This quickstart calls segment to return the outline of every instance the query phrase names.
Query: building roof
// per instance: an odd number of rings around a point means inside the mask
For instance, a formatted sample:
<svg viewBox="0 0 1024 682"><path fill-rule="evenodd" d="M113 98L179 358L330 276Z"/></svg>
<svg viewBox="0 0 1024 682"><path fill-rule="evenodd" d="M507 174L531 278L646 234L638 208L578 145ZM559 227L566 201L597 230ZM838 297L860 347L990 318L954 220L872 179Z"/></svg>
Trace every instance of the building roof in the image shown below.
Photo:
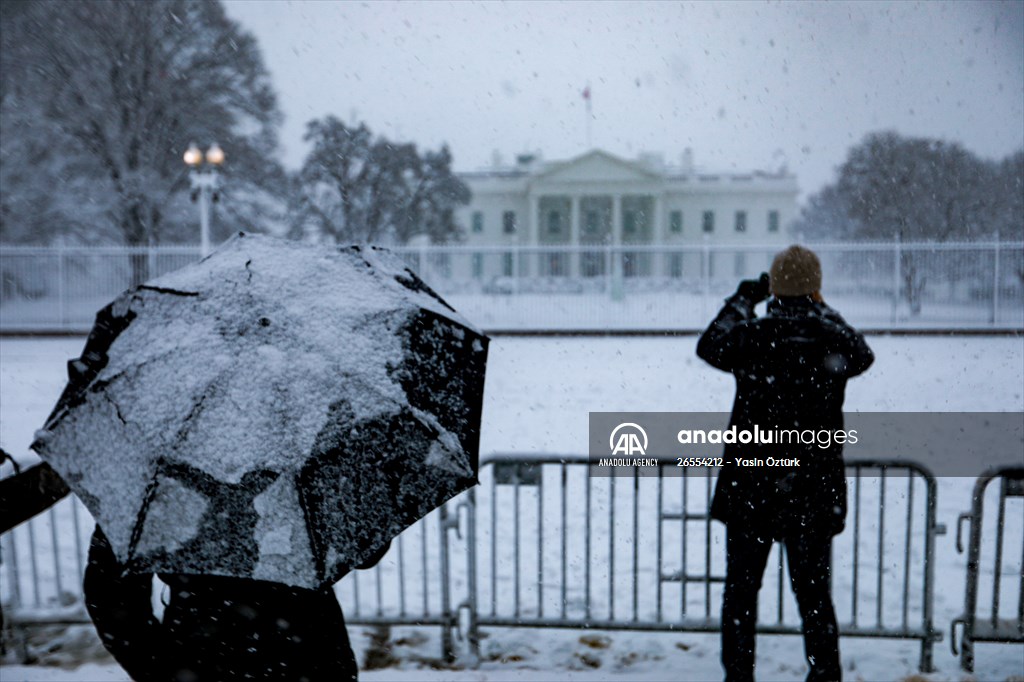
<svg viewBox="0 0 1024 682"><path fill-rule="evenodd" d="M572 169L587 166L596 167L602 164L607 168L629 173L637 179L661 180L691 180L699 182L714 182L768 180L794 180L794 176L784 167L776 171L754 170L743 172L714 172L694 167L691 158L678 165L666 165L659 154L642 154L635 160L624 159L601 149L593 149L568 159L546 161L538 154L520 154L515 165L497 165L457 174L464 179L504 178L509 179L537 178L554 179L563 174L571 174Z"/></svg>

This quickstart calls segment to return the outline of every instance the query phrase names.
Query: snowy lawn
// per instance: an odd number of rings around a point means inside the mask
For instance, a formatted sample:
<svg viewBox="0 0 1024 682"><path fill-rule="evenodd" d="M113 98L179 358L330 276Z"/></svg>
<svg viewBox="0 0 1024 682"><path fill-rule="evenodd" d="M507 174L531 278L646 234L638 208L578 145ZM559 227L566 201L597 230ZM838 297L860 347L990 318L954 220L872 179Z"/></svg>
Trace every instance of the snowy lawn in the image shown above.
<svg viewBox="0 0 1024 682"><path fill-rule="evenodd" d="M620 300L603 293L522 293L514 295L499 295L449 292L442 285L436 290L463 315L482 329L563 329L586 330L621 329L699 329L705 326L725 297L732 293L735 283L716 283L715 289L705 294L682 291L650 291L628 292ZM911 314L906 301L900 301L894 312L891 298L885 295L831 293L826 289L825 296L851 324L864 328L984 328L993 326L1019 329L1024 327L1024 310L1018 297L1001 300L993 323L993 310L990 301L954 302L950 300L926 301L918 314ZM93 324L95 312L109 303L120 291L113 290L103 294L72 292L64 305L52 298L6 300L0 304L0 326L7 329L65 329L88 330Z"/></svg>
<svg viewBox="0 0 1024 682"><path fill-rule="evenodd" d="M499 339L492 343L485 403L481 453L585 453L589 411L729 411L733 395L732 377L707 367L694 356L695 336L676 339ZM437 628L395 628L392 637L397 666L363 673L363 680L416 679L446 680L637 679L720 679L716 635L701 634L558 631L485 628L480 670L429 670L438 653ZM875 337L868 339L878 356L874 367L849 385L846 407L852 411L1024 411L1024 340L1006 337L934 338ZM65 382L65 361L80 352L82 339L0 339L0 445L28 462L32 431L42 424ZM969 507L972 479L940 478L937 519L951 531L936 541L935 625L946 637L935 648L936 680L958 680L964 677L949 652L948 623L962 611L965 557L954 552L955 516ZM919 644L914 642L845 639L842 643L847 680L899 680L916 673ZM805 673L799 637L762 635L758 643L759 680L802 679ZM72 669L6 666L0 672L2 680L125 680L118 666L100 660ZM978 644L975 679L998 680L1024 675L1024 650L1019 646ZM1024 516L1018 506L1009 508L1007 570L1017 571ZM352 640L362 658L369 640L354 631ZM1016 593L1003 595L1006 604L1016 604ZM766 589L772 585L771 571L766 576Z"/></svg>

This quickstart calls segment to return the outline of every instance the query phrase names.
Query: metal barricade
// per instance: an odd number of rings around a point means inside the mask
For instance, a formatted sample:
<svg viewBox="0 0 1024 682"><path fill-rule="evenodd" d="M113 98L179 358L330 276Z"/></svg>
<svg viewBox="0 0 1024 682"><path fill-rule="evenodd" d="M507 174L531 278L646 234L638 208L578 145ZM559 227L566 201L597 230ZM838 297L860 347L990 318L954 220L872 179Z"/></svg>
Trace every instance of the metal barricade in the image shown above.
<svg viewBox="0 0 1024 682"><path fill-rule="evenodd" d="M961 529L964 521L970 521L964 612L951 623L951 645L954 655L960 654L962 670L972 672L974 667L974 643L981 642L1024 643L1024 530L1021 535L1021 559L1015 570L1003 571L1006 540L1007 506L1012 503L1019 509L1024 508L1024 467L995 469L978 478L973 489L971 511L958 515L956 544L958 553L964 552ZM986 490L993 481L998 481L998 497L994 547L991 552L992 563L991 576L991 612L987 615L979 618L978 609L979 582L983 574L981 541L983 528ZM1006 585L1011 584L1014 578L1017 582L1017 600L1015 617L1000 618L1001 599ZM956 644L956 625L962 625L961 646L958 652ZM1024 510L1014 517L1024 529Z"/></svg>
<svg viewBox="0 0 1024 682"><path fill-rule="evenodd" d="M452 569L452 531L458 531L458 514L450 512L451 508L458 509L457 503L450 503L436 510L406 530L393 541L392 548L373 569L352 571L334 587L342 607L346 622L353 625L420 626L440 626L441 656L448 661L454 659L453 635L457 626L458 608L454 601L464 582L461 574Z"/></svg>
<svg viewBox="0 0 1024 682"><path fill-rule="evenodd" d="M442 655L451 659L460 624L468 634L469 649L479 658L480 628L513 626L709 632L720 630L717 616L724 576L724 529L707 515L715 478L660 466L654 476L590 477L586 456L544 457L499 456L484 461L479 485L405 531L376 569L349 574L336 588L349 624L441 626ZM858 460L847 464L850 500L846 531L833 540L833 591L844 596L835 604L843 636L916 639L921 641L920 669L931 671L933 642L942 638L932 625L935 536L945 531L935 520L936 484L930 473L914 463ZM81 579L92 521L77 499L70 499L0 538L3 579L0 594L11 623L86 622L81 600ZM775 547L760 602L759 629L763 633L799 634L798 610L787 588L782 549ZM465 539L459 528L463 510L467 511Z"/></svg>
<svg viewBox="0 0 1024 682"><path fill-rule="evenodd" d="M636 467L626 476L590 477L587 456L506 457L490 457L481 468L481 485L470 492L469 573L475 580L469 591L469 646L479 656L480 628L517 626L622 630L711 632L720 630L718 615L725 566L723 526L711 522L708 511L715 478L662 465L654 474L641 475ZM850 504L846 531L833 541L833 589L845 597L835 604L843 636L913 639L921 640L920 670L932 671L932 645L942 637L932 624L935 536L946 530L936 522L936 483L931 473L914 463L890 461L848 462ZM775 580L766 576L759 612L759 632L793 635L801 631L794 599L787 591L782 551L777 544L769 560Z"/></svg>
<svg viewBox="0 0 1024 682"><path fill-rule="evenodd" d="M451 658L454 654L453 633L457 623L458 610L453 604L453 584L465 591L463 576L452 569L450 558L452 534L458 520L446 506L433 512L401 534L377 566L369 570L353 571L334 587L348 624L359 625L398 625L441 626L442 657ZM91 515L77 498L73 496L62 501L44 513L0 536L0 597L6 622L15 630L30 625L90 623L83 603L82 584L90 538L94 525Z"/></svg>

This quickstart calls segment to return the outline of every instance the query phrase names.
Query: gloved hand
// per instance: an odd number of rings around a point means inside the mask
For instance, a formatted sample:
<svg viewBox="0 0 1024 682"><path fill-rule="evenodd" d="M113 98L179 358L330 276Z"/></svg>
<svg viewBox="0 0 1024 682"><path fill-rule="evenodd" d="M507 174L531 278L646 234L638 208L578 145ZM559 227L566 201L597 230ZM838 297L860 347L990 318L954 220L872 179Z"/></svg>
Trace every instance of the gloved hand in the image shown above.
<svg viewBox="0 0 1024 682"><path fill-rule="evenodd" d="M768 273L764 272L760 276L758 280L744 280L740 282L735 295L752 303L756 304L767 299L770 295L770 279Z"/></svg>

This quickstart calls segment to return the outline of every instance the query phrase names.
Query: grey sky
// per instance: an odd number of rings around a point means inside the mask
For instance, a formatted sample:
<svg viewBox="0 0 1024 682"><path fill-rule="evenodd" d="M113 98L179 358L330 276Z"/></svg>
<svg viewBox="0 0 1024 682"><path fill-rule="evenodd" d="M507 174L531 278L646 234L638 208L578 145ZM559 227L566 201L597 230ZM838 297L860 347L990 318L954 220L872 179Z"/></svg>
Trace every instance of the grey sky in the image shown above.
<svg viewBox="0 0 1024 682"><path fill-rule="evenodd" d="M985 157L998 158L1024 145L1024 2L771 3L461 2L400 3L263 0L227 0L228 13L258 37L287 118L281 135L286 166L298 168L307 149L301 138L307 120L329 114L365 122L378 134L432 149L447 141L460 171L488 165L495 149L508 161L524 150L541 150L546 158L567 158L587 150L586 112L581 90L590 83L593 106L593 145L630 158L650 150L676 163L684 148L692 146L698 165L711 170L774 168L785 157L807 195L832 179L848 148L870 131L885 129L958 141Z"/></svg>

